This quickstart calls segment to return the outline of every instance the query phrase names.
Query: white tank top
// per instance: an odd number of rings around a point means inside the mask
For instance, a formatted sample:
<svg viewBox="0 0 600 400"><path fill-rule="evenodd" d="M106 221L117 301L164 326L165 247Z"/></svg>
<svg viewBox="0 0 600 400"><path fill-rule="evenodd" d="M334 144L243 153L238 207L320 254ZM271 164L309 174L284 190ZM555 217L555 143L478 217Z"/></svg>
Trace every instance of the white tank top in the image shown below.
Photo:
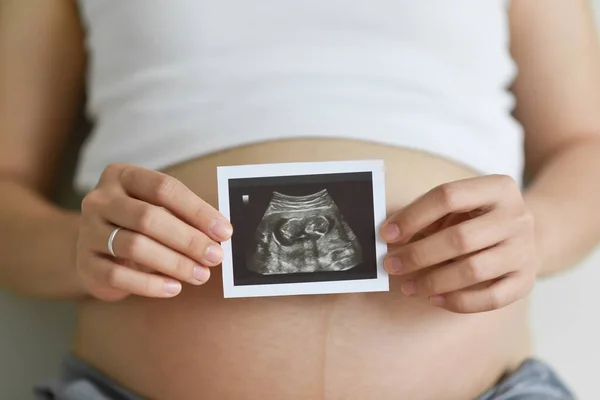
<svg viewBox="0 0 600 400"><path fill-rule="evenodd" d="M508 0L252 0L79 0L86 30L89 55L88 113L96 124L82 151L75 183L82 190L93 188L107 163L126 162L156 169L235 146L283 138L329 137L365 140L429 152L463 164L483 173L505 173L520 181L522 166L522 129L511 116L514 100L508 89L517 71L509 53Z"/></svg>

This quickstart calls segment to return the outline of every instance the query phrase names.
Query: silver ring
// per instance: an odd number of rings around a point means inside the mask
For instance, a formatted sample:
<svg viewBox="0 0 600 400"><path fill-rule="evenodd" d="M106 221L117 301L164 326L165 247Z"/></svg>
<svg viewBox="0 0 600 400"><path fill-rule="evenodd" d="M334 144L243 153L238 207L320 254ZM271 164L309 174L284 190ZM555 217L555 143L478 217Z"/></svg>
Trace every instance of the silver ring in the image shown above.
<svg viewBox="0 0 600 400"><path fill-rule="evenodd" d="M108 239L108 248L109 252L113 257L118 258L114 251L113 247L113 243L115 238L117 234L122 228L120 226L112 231Z"/></svg>

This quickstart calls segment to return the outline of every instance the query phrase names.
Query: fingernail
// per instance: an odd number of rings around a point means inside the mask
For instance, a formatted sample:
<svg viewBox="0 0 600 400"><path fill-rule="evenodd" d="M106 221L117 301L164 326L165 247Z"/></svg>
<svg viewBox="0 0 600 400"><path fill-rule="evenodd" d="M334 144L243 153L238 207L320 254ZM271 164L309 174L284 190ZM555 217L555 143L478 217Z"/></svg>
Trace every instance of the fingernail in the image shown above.
<svg viewBox="0 0 600 400"><path fill-rule="evenodd" d="M209 279L210 275L210 271L207 268L199 266L195 266L193 270L193 275L196 280L200 282L205 282Z"/></svg>
<svg viewBox="0 0 600 400"><path fill-rule="evenodd" d="M414 281L409 280L404 282L401 285L401 289L403 293L407 296L410 296L416 294L417 289L416 284Z"/></svg>
<svg viewBox="0 0 600 400"><path fill-rule="evenodd" d="M217 220L211 229L214 234L219 238L223 240L226 240L230 238L233 232L231 225L227 222L221 220Z"/></svg>
<svg viewBox="0 0 600 400"><path fill-rule="evenodd" d="M436 306L440 306L444 305L445 301L445 299L444 297L440 295L435 295L437 296L431 296L430 299L431 304L435 305Z"/></svg>
<svg viewBox="0 0 600 400"><path fill-rule="evenodd" d="M166 281L164 284L164 288L165 292L169 294L174 295L178 294L181 290L181 285L179 282L175 281Z"/></svg>
<svg viewBox="0 0 600 400"><path fill-rule="evenodd" d="M387 267L389 272L392 273L399 273L402 271L403 267L402 263L400 259L395 257L391 257L387 259Z"/></svg>
<svg viewBox="0 0 600 400"><path fill-rule="evenodd" d="M381 228L380 233L381 237L386 241L392 241L397 240L400 236L400 231L398 226L394 223L387 223Z"/></svg>
<svg viewBox="0 0 600 400"><path fill-rule="evenodd" d="M221 262L223 254L223 250L222 250L221 246L215 245L209 245L207 248L205 257L208 262L212 263L216 263L214 264Z"/></svg>

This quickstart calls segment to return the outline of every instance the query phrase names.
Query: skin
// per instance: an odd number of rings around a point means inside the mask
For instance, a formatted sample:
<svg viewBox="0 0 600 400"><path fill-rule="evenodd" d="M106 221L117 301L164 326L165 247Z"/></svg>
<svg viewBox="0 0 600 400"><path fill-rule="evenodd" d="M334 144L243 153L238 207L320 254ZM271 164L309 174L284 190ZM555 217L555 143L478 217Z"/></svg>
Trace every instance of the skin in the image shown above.
<svg viewBox="0 0 600 400"><path fill-rule="evenodd" d="M530 292L535 282L539 261L536 249L533 215L528 209L515 182L507 176L486 176L457 181L438 186L390 217L381 229L380 234L387 241L389 248L384 264L389 273L407 277L402 284L402 292L408 296L428 296L431 304L453 311L466 313L489 311L503 307L523 297ZM410 239L420 233L422 237L409 243Z"/></svg>
<svg viewBox="0 0 600 400"><path fill-rule="evenodd" d="M196 287L184 282L182 292L170 299L129 296L117 304L90 300L81 301L73 352L124 385L152 399L195 399L200 392L207 399L259 398L356 399L372 398L457 399L474 398L499 379L502 374L517 367L530 353L526 328L528 307L525 299L489 313L453 313L430 305L426 298L404 296L400 290L402 277L393 276L390 280L390 292L335 295L223 299L221 273L214 273L205 284ZM172 167L165 171L214 207L217 202L215 166L263 162L338 160L361 157L384 159L388 170L385 180L387 213L391 215L421 195L445 182L475 177L473 172L438 158L370 143L321 139L280 141L236 148ZM418 174L393 173L418 169ZM433 375L439 385L429 384ZM458 359L461 370L454 368Z"/></svg>
<svg viewBox="0 0 600 400"><path fill-rule="evenodd" d="M184 285L211 287L210 269L219 264L220 250L209 260L208 251L231 234L231 226L219 216L208 189L192 187L190 175L177 168L163 173L128 165L108 165L97 188L86 196L80 214L59 209L46 199L52 185L58 160L82 98L85 57L82 31L74 3L58 0L37 1L3 0L0 4L0 231L0 286L18 294L48 298L85 298L86 316L107 302L183 296ZM414 186L414 196L404 199L388 198L389 216L380 233L390 246L384 265L397 279L407 299L425 299L429 306L460 314L481 314L485 311L509 309L528 295L537 277L551 275L574 265L596 245L600 238L599 180L600 170L600 55L588 3L583 0L548 0L541 6L539 2L514 0L511 10L512 53L521 71L513 87L518 103L515 115L525 127L528 185L522 193L510 178L503 176L473 176L459 171L439 179L427 179L428 187ZM415 163L428 177L437 161L400 152L395 155ZM115 238L114 248L119 259L110 258L105 246L109 233L116 225L125 227ZM351 304L356 297L350 296L338 300L336 317L343 314L341 303L362 310L363 304ZM253 153L263 160L273 156L274 147L263 147ZM482 388L471 388L468 393L478 393L499 375L494 373L482 380ZM152 386L151 380L137 383L134 377L126 380L141 391ZM405 308L405 304L386 297L387 304ZM393 173L386 185L401 184ZM296 149L307 149L310 144L301 142ZM349 361L340 356L338 366ZM222 305L205 300L217 309ZM444 315L432 313L438 320Z"/></svg>
<svg viewBox="0 0 600 400"><path fill-rule="evenodd" d="M209 268L217 265L222 261L223 251L218 241L228 240L234 231L231 224L212 206L197 196L178 180L164 174L129 165L111 165L103 174L96 189L88 194L82 202L81 225L78 244L78 269L83 285L89 293L102 300L109 301L121 300L130 294L152 297L173 297L182 290L181 281L196 285L204 284L211 277ZM106 239L116 227L122 227L113 243L113 250L120 258L115 260L109 253Z"/></svg>

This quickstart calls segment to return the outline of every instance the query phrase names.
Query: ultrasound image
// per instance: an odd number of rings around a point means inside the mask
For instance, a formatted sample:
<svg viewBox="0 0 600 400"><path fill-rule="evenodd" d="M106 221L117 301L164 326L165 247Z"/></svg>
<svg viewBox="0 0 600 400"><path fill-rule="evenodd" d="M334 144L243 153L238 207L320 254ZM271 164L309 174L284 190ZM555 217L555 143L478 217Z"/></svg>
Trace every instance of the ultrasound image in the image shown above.
<svg viewBox="0 0 600 400"><path fill-rule="evenodd" d="M267 285L365 280L378 279L373 196L373 177L371 172L293 175L239 178L229 180L229 195L230 217L235 230L231 240L233 281L235 286Z"/></svg>
<svg viewBox="0 0 600 400"><path fill-rule="evenodd" d="M343 271L351 269L362 262L362 249L357 237L345 220L326 188L313 194L302 196L290 196L275 191L265 213L256 230L256 246L246 268L262 275Z"/></svg>

